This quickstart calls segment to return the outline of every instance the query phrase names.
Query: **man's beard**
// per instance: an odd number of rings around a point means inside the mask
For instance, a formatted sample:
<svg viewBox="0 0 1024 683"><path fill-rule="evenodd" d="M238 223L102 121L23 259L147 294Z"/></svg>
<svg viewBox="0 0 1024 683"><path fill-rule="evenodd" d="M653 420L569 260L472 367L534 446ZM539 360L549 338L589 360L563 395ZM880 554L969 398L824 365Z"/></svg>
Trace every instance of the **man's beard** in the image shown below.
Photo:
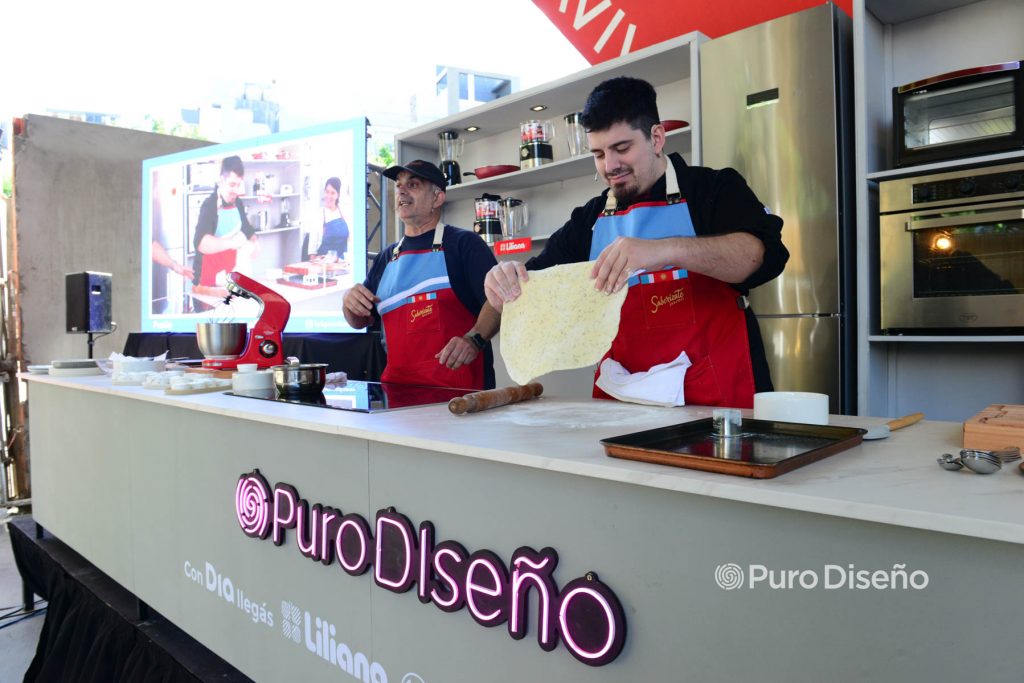
<svg viewBox="0 0 1024 683"><path fill-rule="evenodd" d="M624 184L616 186L611 177L606 177L609 187L619 203L628 203L634 200L641 194L638 180L634 171L627 166L620 170L626 170L629 178Z"/></svg>

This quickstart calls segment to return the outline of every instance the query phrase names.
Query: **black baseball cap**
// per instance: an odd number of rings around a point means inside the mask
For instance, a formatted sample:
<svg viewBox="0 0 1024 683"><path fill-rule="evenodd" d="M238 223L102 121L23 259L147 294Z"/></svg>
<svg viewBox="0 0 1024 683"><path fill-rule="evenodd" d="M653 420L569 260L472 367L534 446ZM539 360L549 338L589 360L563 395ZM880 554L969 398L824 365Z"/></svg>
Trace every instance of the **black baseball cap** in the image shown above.
<svg viewBox="0 0 1024 683"><path fill-rule="evenodd" d="M422 178L432 183L441 189L445 191L447 183L446 178L439 168L430 162L420 159L416 159L404 165L395 165L387 168L382 175L396 181L399 173L404 170L415 176Z"/></svg>

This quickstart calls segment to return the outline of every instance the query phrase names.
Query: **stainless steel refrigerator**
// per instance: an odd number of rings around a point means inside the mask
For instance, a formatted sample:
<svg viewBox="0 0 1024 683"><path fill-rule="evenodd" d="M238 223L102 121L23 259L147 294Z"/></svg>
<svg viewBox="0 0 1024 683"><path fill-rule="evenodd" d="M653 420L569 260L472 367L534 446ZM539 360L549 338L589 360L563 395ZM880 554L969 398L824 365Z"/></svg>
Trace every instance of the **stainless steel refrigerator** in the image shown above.
<svg viewBox="0 0 1024 683"><path fill-rule="evenodd" d="M850 413L856 409L853 265L854 226L852 72L851 20L833 4L824 4L715 39L702 45L700 59L703 165L715 168L734 167L744 176L761 201L784 220L783 240L791 256L782 276L752 291L750 301L759 322L776 390L811 391L829 394L831 413Z"/></svg>

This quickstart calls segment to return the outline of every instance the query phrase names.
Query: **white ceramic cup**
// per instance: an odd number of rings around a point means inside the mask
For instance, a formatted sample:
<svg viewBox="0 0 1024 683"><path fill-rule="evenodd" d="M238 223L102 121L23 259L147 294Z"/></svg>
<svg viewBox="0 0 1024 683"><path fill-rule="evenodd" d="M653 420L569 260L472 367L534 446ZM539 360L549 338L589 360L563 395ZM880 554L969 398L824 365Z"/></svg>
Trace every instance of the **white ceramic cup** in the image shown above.
<svg viewBox="0 0 1024 683"><path fill-rule="evenodd" d="M272 372L269 370L255 370L247 372L237 372L232 377L231 383L233 391L255 391L273 389L274 387Z"/></svg>
<svg viewBox="0 0 1024 683"><path fill-rule="evenodd" d="M821 425L828 425L828 418L829 398L825 394L806 392L793 392L782 391L754 393L754 419Z"/></svg>

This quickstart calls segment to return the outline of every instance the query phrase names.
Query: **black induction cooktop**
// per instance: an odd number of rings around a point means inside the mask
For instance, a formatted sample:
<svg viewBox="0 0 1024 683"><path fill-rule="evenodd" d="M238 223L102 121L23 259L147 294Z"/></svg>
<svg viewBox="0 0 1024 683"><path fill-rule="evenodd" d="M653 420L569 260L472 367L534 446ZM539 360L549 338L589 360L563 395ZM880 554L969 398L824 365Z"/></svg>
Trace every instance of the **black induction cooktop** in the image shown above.
<svg viewBox="0 0 1024 683"><path fill-rule="evenodd" d="M452 399L471 393L476 390L439 387L429 387L377 382L350 380L341 384L328 384L320 394L279 396L275 389L245 392L227 392L227 395L332 409L369 413L446 403Z"/></svg>

